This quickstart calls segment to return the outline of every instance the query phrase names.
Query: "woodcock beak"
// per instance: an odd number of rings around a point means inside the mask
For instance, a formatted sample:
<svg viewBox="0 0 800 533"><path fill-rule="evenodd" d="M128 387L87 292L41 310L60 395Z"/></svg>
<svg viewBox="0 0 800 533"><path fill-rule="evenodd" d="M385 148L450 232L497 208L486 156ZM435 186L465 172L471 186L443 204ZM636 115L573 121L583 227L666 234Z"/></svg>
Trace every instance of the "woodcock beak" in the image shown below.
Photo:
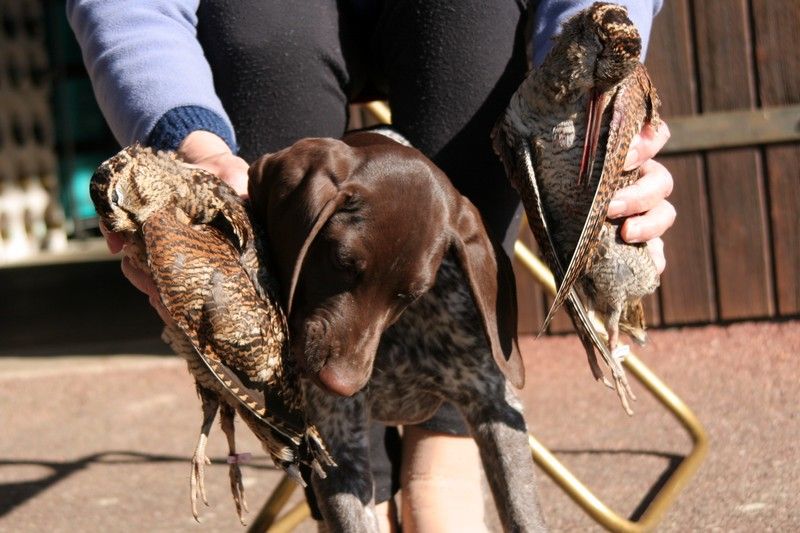
<svg viewBox="0 0 800 533"><path fill-rule="evenodd" d="M607 103L607 97L605 92L594 88L591 91L587 100L587 108L586 117L587 121L586 132L577 183L580 186L586 186L588 183L593 171L601 128L601 119Z"/></svg>

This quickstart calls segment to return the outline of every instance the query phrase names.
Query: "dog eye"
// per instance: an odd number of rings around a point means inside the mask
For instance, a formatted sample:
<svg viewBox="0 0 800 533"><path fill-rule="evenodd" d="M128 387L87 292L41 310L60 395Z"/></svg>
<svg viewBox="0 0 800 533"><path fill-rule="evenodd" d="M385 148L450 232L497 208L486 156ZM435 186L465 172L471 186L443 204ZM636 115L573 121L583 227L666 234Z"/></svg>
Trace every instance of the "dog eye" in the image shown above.
<svg viewBox="0 0 800 533"><path fill-rule="evenodd" d="M356 257L344 249L334 249L332 252L332 261L335 267L339 269L356 273L360 273L366 270L366 259Z"/></svg>
<svg viewBox="0 0 800 533"><path fill-rule="evenodd" d="M423 291L409 291L407 292L398 292L397 295L398 298L407 304L413 303L415 301L425 292Z"/></svg>

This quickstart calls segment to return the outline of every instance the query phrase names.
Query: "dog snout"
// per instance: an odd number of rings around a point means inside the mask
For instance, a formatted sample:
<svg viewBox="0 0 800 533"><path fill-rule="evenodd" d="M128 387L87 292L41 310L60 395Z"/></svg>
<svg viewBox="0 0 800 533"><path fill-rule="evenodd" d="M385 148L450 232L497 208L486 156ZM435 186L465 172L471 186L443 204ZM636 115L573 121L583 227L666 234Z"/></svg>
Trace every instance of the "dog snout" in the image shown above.
<svg viewBox="0 0 800 533"><path fill-rule="evenodd" d="M344 396L351 396L363 388L370 379L378 345L383 329L382 325L355 323L347 330L350 334L345 336L343 345L348 347L347 350L332 351L318 373L318 378L325 388L334 393Z"/></svg>
<svg viewBox="0 0 800 533"><path fill-rule="evenodd" d="M359 372L352 372L342 366L334 364L327 364L322 367L318 374L318 379L324 388L337 395L348 397L354 395L364 387L369 378L369 374L365 375Z"/></svg>
<svg viewBox="0 0 800 533"><path fill-rule="evenodd" d="M363 388L369 380L378 344L383 328L374 325L344 320L338 315L339 320L332 322L329 315L318 309L310 318L297 317L297 332L292 343L292 352L300 371L322 388L332 393L343 396L351 396Z"/></svg>
<svg viewBox="0 0 800 533"><path fill-rule="evenodd" d="M338 344L332 339L328 333L328 328L324 321L308 321L304 326L298 340L292 343L293 353L300 369L305 374L317 374Z"/></svg>

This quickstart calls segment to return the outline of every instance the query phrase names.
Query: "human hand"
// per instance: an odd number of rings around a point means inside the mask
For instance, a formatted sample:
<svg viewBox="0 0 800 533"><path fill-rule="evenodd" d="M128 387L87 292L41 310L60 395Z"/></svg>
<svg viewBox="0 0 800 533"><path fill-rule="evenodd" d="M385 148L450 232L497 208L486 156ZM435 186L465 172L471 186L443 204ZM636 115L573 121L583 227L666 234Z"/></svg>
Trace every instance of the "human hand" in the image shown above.
<svg viewBox="0 0 800 533"><path fill-rule="evenodd" d="M123 274L131 283L136 288L148 296L149 302L165 323L172 322L171 317L161 301L154 281L147 273L138 266L136 260L137 250L126 242L124 234L110 231L102 221L99 226L102 234L106 240L109 251L113 254L123 252L124 256L121 263L121 267Z"/></svg>
<svg viewBox="0 0 800 533"><path fill-rule="evenodd" d="M669 171L664 166L652 159L668 140L670 135L669 129L663 121L657 129L650 124L646 124L632 142L624 164L624 171L639 168L640 177L635 183L617 191L609 204L608 218L628 217L621 226L621 236L627 243L646 243L659 273L663 272L666 264L661 236L673 225L676 215L676 211L673 205L666 200L673 188L673 179Z"/></svg>
<svg viewBox="0 0 800 533"><path fill-rule="evenodd" d="M199 130L191 133L187 136L178 148L177 152L187 162L202 168L214 174L227 183L242 197L247 197L248 171L249 165L241 158L233 154L226 142L216 135L210 132Z"/></svg>

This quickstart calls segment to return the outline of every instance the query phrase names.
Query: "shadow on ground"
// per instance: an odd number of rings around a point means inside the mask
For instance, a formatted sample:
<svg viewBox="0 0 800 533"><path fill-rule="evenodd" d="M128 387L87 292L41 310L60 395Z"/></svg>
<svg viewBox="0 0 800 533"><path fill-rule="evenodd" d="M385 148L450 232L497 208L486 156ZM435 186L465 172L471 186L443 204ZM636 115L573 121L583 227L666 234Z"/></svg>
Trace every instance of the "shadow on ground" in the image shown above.
<svg viewBox="0 0 800 533"><path fill-rule="evenodd" d="M82 457L71 461L58 462L42 460L10 460L0 459L0 471L3 467L14 466L37 466L49 469L51 474L43 478L30 481L4 483L0 483L0 517L42 492L49 489L61 481L78 472L86 469L94 464L118 465L123 464L128 465L160 463L172 463L189 464L190 458L184 456L168 455L154 455L130 451L120 451L101 452ZM275 467L267 465L253 465L250 467L258 469L275 470ZM212 460L212 464L226 464L226 460Z"/></svg>

